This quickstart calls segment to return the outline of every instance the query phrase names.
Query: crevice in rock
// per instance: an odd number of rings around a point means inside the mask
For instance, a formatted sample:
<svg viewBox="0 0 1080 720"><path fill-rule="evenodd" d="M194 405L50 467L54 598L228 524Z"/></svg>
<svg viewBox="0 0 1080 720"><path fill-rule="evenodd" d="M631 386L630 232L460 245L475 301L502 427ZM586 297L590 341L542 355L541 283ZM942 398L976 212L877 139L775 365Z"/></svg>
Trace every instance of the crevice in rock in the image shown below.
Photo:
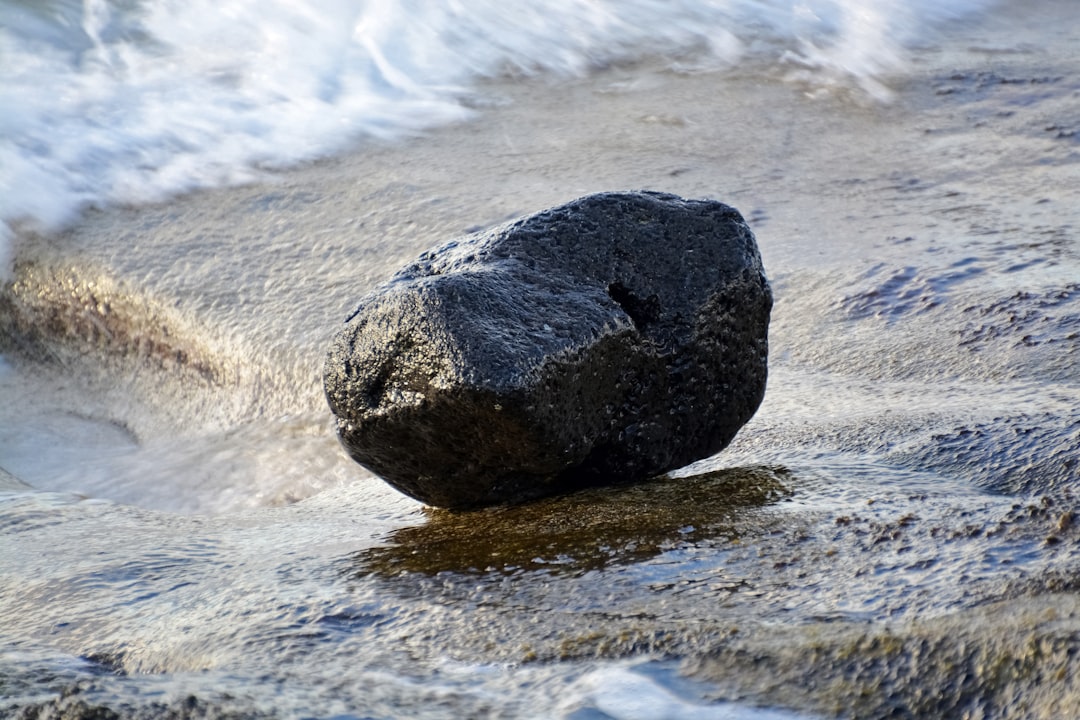
<svg viewBox="0 0 1080 720"><path fill-rule="evenodd" d="M659 320L662 312L658 296L654 293L643 299L639 297L620 282L616 281L608 286L607 291L609 296L624 310L638 330L643 330L647 326Z"/></svg>

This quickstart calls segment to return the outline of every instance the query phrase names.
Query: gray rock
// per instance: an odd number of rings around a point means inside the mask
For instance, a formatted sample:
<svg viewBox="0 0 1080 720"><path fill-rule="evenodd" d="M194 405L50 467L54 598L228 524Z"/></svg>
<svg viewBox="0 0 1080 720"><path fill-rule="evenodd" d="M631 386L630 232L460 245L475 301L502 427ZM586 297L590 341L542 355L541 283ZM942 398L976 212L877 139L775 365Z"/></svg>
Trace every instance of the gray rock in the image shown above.
<svg viewBox="0 0 1080 720"><path fill-rule="evenodd" d="M764 394L767 371L767 329L772 300L754 237L737 211L716 201L686 200L667 194L642 192L594 194L493 230L458 239L425 254L366 297L332 345L325 367L325 388L342 443L352 457L404 493L431 505L458 508L520 501L589 485L640 480L720 452L755 412Z"/></svg>

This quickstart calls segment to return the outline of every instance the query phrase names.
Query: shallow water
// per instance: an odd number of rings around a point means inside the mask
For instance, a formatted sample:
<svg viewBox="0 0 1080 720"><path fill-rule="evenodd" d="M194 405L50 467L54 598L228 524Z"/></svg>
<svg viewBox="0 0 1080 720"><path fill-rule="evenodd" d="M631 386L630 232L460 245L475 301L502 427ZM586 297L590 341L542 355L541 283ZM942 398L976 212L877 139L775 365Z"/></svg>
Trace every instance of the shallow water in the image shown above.
<svg viewBox="0 0 1080 720"><path fill-rule="evenodd" d="M486 0L426 2L312 0L302 4L276 0L263 3L147 0L3 0L0 4L0 50L4 55L0 127L0 231L14 224L53 228L75 217L81 208L116 202L146 202L191 189L252 180L262 168L280 167L345 149L357 139L397 138L470 117L487 98L473 94L478 78L548 74L575 76L612 63L638 60L650 54L670 55L676 66L697 69L735 64L762 44L773 45L764 55L796 65L818 85L851 84L882 98L889 92L876 76L902 66L908 44L924 42L941 22L979 12L989 0L908 0L904 3L815 0L793 4L763 0L726 0L722 2L637 0L552 0L539 10Z"/></svg>
<svg viewBox="0 0 1080 720"><path fill-rule="evenodd" d="M469 84L472 119L405 140L372 142L290 170L262 171L257 183L200 191L156 204L102 204L66 230L47 233L10 214L15 264L0 301L0 708L7 713L106 706L126 715L333 717L685 717L952 716L980 711L1001 716L1072 715L1080 705L1067 660L1076 649L1076 485L1080 442L1080 251L1077 246L1080 72L1071 3L1041 2L938 23L897 48L900 65L845 73L811 62L799 34L739 29L744 55L718 66L713 50L630 54L577 76L492 77ZM353 465L337 447L319 381L326 343L365 291L432 244L594 191L630 187L714 197L740 208L756 232L776 295L766 402L727 451L648 485L587 491L522 507L461 514L425 509ZM106 155L94 172L124 167Z"/></svg>

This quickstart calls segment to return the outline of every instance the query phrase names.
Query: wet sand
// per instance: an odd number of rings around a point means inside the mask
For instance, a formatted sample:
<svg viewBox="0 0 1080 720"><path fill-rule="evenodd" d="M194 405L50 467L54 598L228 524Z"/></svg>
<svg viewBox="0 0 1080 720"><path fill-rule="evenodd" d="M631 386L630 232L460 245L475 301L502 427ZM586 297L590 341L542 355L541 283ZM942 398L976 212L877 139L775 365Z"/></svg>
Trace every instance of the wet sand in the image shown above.
<svg viewBox="0 0 1080 720"><path fill-rule="evenodd" d="M841 87L830 93L789 79L796 66L674 73L667 64L609 68L583 80L488 83L475 96L476 119L398 144L373 145L299 169L269 172L264 184L189 195L158 206L94 211L74 230L55 238L21 238L15 283L0 294L9 382L20 403L0 411L0 428L16 427L24 417L76 416L103 435L100 447L138 446L121 461L95 458L102 484L86 494L121 502L115 511L72 505L58 511L73 530L24 532L18 549L30 556L64 539L129 563L193 537L209 537L205 557L241 565L228 573L198 559L200 591L251 610L210 614L176 599L192 626L182 640L122 624L125 592L162 591L169 575L86 598L79 591L36 587L2 605L9 641L21 644L77 614L83 627L108 626L97 640L86 629L46 644L129 675L209 669L256 675L259 661L243 654L278 622L255 607L300 602L274 581L294 565L261 565L270 534L302 558L303 593L320 596L344 639L338 649L286 655L303 683L333 685L336 661L364 650L403 674L437 658L556 670L605 658L667 658L710 685L713 698L843 717L1041 716L1076 713L1078 696L1069 661L1077 649L1075 496L1080 442L1080 243L1080 66L1070 2L1046 2L1039 10L960 30L965 40L917 50L915 72L893 83L894 101L882 105ZM326 343L361 295L421 251L447 239L595 191L642 188L721 200L741 209L757 235L777 299L771 331L770 387L762 409L727 452L650 486L604 490L469 516L420 509L345 460L333 440L319 380ZM77 475L29 477L5 467L40 490L76 491ZM50 513L23 497L8 522ZM4 561L20 577L32 578L41 560ZM99 677L87 687L106 705L117 688ZM219 513L213 518L158 514L141 508ZM261 493L254 512L227 498Z"/></svg>

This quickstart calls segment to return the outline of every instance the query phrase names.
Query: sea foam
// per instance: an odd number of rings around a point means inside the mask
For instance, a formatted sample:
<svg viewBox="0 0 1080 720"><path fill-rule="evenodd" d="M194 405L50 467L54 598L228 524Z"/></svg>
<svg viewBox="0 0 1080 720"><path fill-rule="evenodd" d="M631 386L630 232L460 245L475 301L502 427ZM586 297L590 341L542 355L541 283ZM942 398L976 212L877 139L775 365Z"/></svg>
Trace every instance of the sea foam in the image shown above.
<svg viewBox="0 0 1080 720"><path fill-rule="evenodd" d="M261 0L48 0L44 2L0 1L0 266L10 268L12 229L56 230L88 206L156 201L186 190L249 181L263 171L334 153L366 137L396 138L471 116L465 99L478 78L503 75L580 74L607 63L656 56L694 59L696 64L732 64L762 44L799 79L821 85L849 84L883 100L888 94L886 75L903 69L904 46L925 38L941 19L979 10L990 0L804 0L554 0L539 5L491 0Z"/></svg>

